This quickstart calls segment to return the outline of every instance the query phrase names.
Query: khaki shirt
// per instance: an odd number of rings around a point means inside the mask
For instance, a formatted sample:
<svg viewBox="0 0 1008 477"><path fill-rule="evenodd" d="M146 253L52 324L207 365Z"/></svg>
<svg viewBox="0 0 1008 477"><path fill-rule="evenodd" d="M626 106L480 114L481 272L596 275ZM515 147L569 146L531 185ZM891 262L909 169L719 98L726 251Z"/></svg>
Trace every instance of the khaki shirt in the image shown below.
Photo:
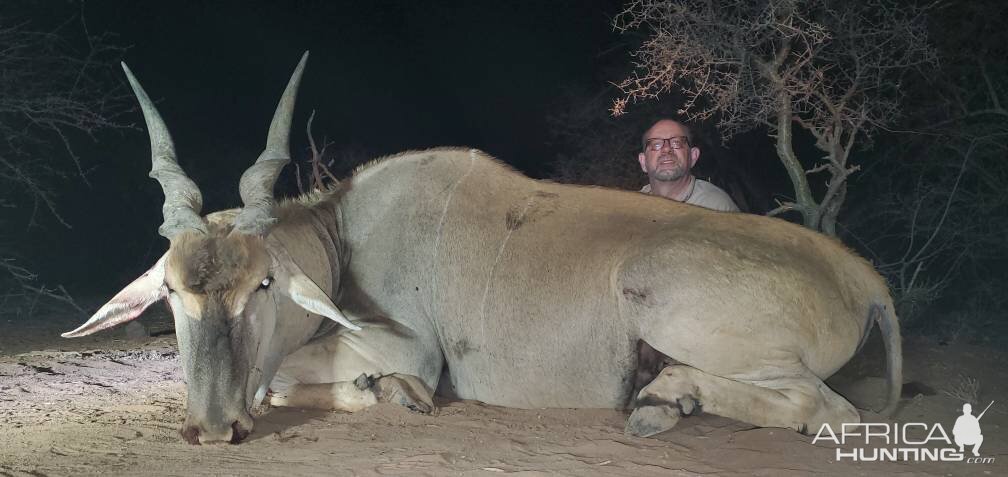
<svg viewBox="0 0 1008 477"><path fill-rule="evenodd" d="M707 181L700 179L694 179L692 186L690 191L682 202L714 210L728 212L738 212L739 209L727 193L715 185ZM651 194L651 187L649 183L639 191L646 194Z"/></svg>

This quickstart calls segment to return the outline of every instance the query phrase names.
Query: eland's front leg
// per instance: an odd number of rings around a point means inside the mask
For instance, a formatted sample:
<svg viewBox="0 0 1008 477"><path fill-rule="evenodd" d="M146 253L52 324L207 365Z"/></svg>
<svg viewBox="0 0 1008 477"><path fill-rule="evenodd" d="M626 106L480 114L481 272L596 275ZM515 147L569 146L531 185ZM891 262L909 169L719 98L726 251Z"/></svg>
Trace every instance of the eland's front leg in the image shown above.
<svg viewBox="0 0 1008 477"><path fill-rule="evenodd" d="M366 377L364 387L360 386L357 381L351 382L323 383L297 383L271 391L269 402L270 406L283 407L306 408L328 410L337 410L349 412L355 412L375 404L378 402L377 396L368 385Z"/></svg>
<svg viewBox="0 0 1008 477"><path fill-rule="evenodd" d="M387 402L401 405L415 412L430 413L433 409L432 395L418 378L409 375L394 374L375 378L363 375L351 382L321 383L295 383L273 390L270 400L270 405L280 407L290 407L355 412L380 402Z"/></svg>
<svg viewBox="0 0 1008 477"><path fill-rule="evenodd" d="M390 333L386 327L369 326L357 332L333 334L312 341L287 357L270 384L273 393L272 406L298 407L355 412L379 402L388 402L401 405L415 412L427 413L433 410L433 395L442 364L439 347L426 345L428 341L400 333Z"/></svg>

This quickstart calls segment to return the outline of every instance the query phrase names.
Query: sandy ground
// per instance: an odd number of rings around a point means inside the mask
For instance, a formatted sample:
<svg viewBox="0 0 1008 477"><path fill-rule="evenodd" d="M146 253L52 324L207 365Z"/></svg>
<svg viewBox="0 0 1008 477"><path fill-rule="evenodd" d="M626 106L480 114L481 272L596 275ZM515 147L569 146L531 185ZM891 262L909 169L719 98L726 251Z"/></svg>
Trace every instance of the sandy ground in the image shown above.
<svg viewBox="0 0 1008 477"><path fill-rule="evenodd" d="M139 319L154 337L129 338L121 329L73 341L57 336L79 324L76 316L58 315L44 321L10 320L0 328L0 476L41 475L596 475L1008 475L1008 399L1004 399L1008 373L1008 352L960 343L941 344L915 339L905 343L907 395L896 422L940 422L949 435L967 394L981 410L990 400L997 400L981 421L985 440L981 454L993 463L836 462L836 445L821 442L813 446L811 438L785 429L759 429L719 416L703 415L683 419L676 429L647 440L623 435L626 412L614 410L515 410L462 401L440 401L434 415L417 415L395 405L382 404L354 414L273 408L257 419L255 432L241 445L189 446L177 434L183 417L185 388L168 316L158 310ZM884 391L877 345L871 347L829 383L861 407L878 405ZM839 447L847 452L858 447L850 443ZM869 413L866 420L881 420Z"/></svg>

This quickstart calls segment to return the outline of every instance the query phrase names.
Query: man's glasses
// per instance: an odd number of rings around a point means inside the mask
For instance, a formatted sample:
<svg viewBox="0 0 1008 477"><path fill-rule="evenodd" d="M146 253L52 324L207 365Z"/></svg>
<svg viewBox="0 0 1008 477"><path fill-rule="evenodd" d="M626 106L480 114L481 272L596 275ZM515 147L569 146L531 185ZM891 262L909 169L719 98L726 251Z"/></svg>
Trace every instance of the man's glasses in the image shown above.
<svg viewBox="0 0 1008 477"><path fill-rule="evenodd" d="M676 150L682 149L684 147L689 147L689 139L685 136L678 136L680 137L664 138L650 138L645 141L645 149L655 151L660 151L666 143L671 149Z"/></svg>

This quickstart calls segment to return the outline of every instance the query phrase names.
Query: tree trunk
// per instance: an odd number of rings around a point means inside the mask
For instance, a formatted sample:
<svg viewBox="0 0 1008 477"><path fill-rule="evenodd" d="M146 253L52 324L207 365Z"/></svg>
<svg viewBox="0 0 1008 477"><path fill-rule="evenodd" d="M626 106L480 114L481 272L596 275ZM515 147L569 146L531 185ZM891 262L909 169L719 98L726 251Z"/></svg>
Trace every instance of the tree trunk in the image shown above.
<svg viewBox="0 0 1008 477"><path fill-rule="evenodd" d="M798 160L792 146L792 121L791 98L787 93L782 91L779 95L779 108L777 114L777 135L776 147L779 158L784 166L794 187L796 205L795 210L801 213L804 226L814 230L819 230L820 208L813 198L804 169Z"/></svg>
<svg viewBox="0 0 1008 477"><path fill-rule="evenodd" d="M828 204L822 204L822 217L820 221L820 229L823 233L832 237L837 237L836 228L837 218L845 199L847 189L845 180L835 195L831 199ZM833 180L839 180L835 178Z"/></svg>

